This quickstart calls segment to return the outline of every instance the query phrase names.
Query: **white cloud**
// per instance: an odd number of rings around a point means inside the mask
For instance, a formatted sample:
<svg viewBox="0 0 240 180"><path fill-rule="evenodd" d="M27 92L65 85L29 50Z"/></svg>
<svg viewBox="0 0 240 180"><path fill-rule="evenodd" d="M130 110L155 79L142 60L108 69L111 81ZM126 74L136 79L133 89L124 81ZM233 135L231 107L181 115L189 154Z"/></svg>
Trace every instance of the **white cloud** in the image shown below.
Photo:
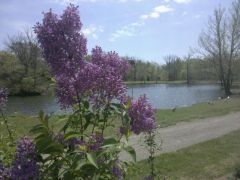
<svg viewBox="0 0 240 180"><path fill-rule="evenodd" d="M104 32L104 30L103 26L90 25L89 27L83 29L82 31L85 36L95 38L93 39L98 39L98 33L100 33Z"/></svg>
<svg viewBox="0 0 240 180"><path fill-rule="evenodd" d="M202 18L201 17L202 15L201 14L197 14L193 17L196 19Z"/></svg>
<svg viewBox="0 0 240 180"><path fill-rule="evenodd" d="M180 4L187 4L191 2L193 0L164 0L164 2L168 3L172 1L173 2Z"/></svg>
<svg viewBox="0 0 240 180"><path fill-rule="evenodd" d="M187 4L191 2L193 0L172 0L175 2L181 4Z"/></svg>
<svg viewBox="0 0 240 180"><path fill-rule="evenodd" d="M137 33L137 28L146 25L144 24L146 23L142 22L138 21L140 22L134 22L129 24L125 26L124 26L118 30L117 30L113 33L111 35L109 39L109 41L113 42L117 39L121 37L131 37L136 35Z"/></svg>
<svg viewBox="0 0 240 180"><path fill-rule="evenodd" d="M121 37L130 37L134 36L138 34L137 29L140 27L145 25L145 21L150 18L157 18L161 15L160 14L171 12L175 10L167 6L161 5L160 6L156 6L150 13L141 15L139 21L131 23L125 26L111 34L109 41L113 42L117 39ZM137 1L142 1L140 0L134 0Z"/></svg>
<svg viewBox="0 0 240 180"><path fill-rule="evenodd" d="M171 12L175 10L174 9L164 5L159 5L161 6L156 6L153 10L153 11L148 14L141 15L140 18L144 20L150 18L157 18L161 15L160 14Z"/></svg>
<svg viewBox="0 0 240 180"><path fill-rule="evenodd" d="M156 12L161 13L165 13L173 11L173 9L163 5L161 5L154 8L155 13Z"/></svg>
<svg viewBox="0 0 240 180"><path fill-rule="evenodd" d="M184 16L186 16L188 14L187 11L185 11L181 14Z"/></svg>
<svg viewBox="0 0 240 180"><path fill-rule="evenodd" d="M143 22L133 22L135 23L131 23L130 26L132 26L135 27L133 26L137 27L145 25L145 23Z"/></svg>
<svg viewBox="0 0 240 180"><path fill-rule="evenodd" d="M158 18L160 14L157 12L152 12L149 16L149 17L154 18Z"/></svg>
<svg viewBox="0 0 240 180"><path fill-rule="evenodd" d="M139 17L142 19L146 19L150 16L146 14L142 15Z"/></svg>

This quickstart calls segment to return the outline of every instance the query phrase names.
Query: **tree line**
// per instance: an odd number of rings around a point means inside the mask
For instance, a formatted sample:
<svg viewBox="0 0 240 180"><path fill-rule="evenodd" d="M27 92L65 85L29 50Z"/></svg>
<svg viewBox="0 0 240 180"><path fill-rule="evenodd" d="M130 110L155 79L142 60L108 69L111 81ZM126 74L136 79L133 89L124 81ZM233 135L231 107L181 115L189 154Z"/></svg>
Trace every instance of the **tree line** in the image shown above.
<svg viewBox="0 0 240 180"><path fill-rule="evenodd" d="M130 63L131 67L125 79L127 81L140 81L145 82L150 81L163 82L167 81L171 82L178 81L183 81L190 84L195 82L202 81L206 81L217 82L219 81L218 76L212 63L211 60L204 58L181 58L175 55L169 55L164 58L165 63L161 65L157 63L152 62L148 62L134 58L134 57L128 58L130 57L125 57ZM240 81L240 76L238 72L240 68L240 63L236 61L233 71L235 76L232 78L236 81Z"/></svg>

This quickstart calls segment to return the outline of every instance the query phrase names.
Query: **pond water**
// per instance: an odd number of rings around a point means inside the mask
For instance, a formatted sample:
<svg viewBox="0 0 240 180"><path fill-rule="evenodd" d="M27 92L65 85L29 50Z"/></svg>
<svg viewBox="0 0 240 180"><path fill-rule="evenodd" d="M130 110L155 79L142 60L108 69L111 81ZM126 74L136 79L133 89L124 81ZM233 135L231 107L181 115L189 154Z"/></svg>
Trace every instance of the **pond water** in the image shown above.
<svg viewBox="0 0 240 180"><path fill-rule="evenodd" d="M137 98L140 94L146 94L153 106L158 109L167 109L177 107L189 106L201 102L205 102L214 100L221 96L221 90L220 86L216 85L194 85L188 86L184 84L154 84L152 85L138 85L128 86L128 92L129 96L133 96L133 98ZM7 106L8 107L7 112L10 114L17 112L29 115L33 115L37 114L40 110L44 110L44 112L49 113L53 112L56 113L63 113L60 108L55 97L53 96L34 96L32 97L9 97L9 100Z"/></svg>

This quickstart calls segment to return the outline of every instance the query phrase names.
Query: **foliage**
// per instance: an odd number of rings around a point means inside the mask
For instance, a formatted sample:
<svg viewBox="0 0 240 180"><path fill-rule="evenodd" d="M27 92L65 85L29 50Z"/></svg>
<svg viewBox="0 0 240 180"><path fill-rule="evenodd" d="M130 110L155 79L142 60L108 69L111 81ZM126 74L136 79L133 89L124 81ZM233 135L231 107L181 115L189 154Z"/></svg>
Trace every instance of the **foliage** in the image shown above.
<svg viewBox="0 0 240 180"><path fill-rule="evenodd" d="M50 66L52 75L56 82L56 94L59 102L62 108L71 108L73 113L68 116L61 118L62 126L59 130L55 130L50 121L52 117L41 112L39 113L40 124L35 125L31 130L34 140L24 137L18 141L16 149L16 154L10 167L1 166L3 172L11 179L21 178L34 179L122 179L126 176L127 166L132 162L123 162L118 155L124 150L131 155L135 163L136 159L136 154L134 149L128 145L128 139L131 133L151 132L156 126L154 114L154 110L147 100L146 96L141 96L138 100L133 101L126 96L126 87L123 83L122 78L128 68L127 62L122 60L116 52L103 52L101 48L97 47L92 50L92 54L87 61L85 60L86 52L86 40L80 31L82 26L80 20L78 8L73 5L69 5L60 17L55 14L51 11L44 14L43 23L38 23L35 27L35 32L43 50L45 59ZM112 120L116 118L121 119L121 126L117 137L104 137L104 131L113 126ZM25 83L34 83L34 80L30 78L24 78Z"/></svg>
<svg viewBox="0 0 240 180"><path fill-rule="evenodd" d="M151 180L155 179L159 176L159 172L158 174L156 167L154 160L155 160L156 151L159 150L160 150L160 145L155 142L155 138L157 131L155 130L153 130L151 131L147 133L146 133L144 142L149 154L148 161L147 161L150 167L149 166L150 171L149 175L145 177L145 180Z"/></svg>
<svg viewBox="0 0 240 180"><path fill-rule="evenodd" d="M235 169L235 171L233 175L234 179L238 180L239 178L240 180L240 166L238 165Z"/></svg>
<svg viewBox="0 0 240 180"><path fill-rule="evenodd" d="M42 93L46 90L50 83L49 78L50 80L49 75L48 68L43 60L38 59L36 62L36 66L34 70L31 66L28 68L28 72L27 76L24 72L24 67L21 62L17 57L16 55L5 51L1 51L0 54L0 87L4 87L8 88L10 94L13 95L19 95L38 94Z"/></svg>
<svg viewBox="0 0 240 180"><path fill-rule="evenodd" d="M212 64L210 60L206 59L194 58L181 58L175 55L170 55L165 58L165 64L160 65L160 64L148 62L144 62L143 60L139 60L135 58L124 57L130 64L130 68L128 72L124 77L125 81L141 81L146 83L150 81L158 83L159 82L164 82L173 81L171 82L180 81L187 81L188 76L190 81L190 82L194 83L196 81L211 81L215 82L219 79ZM237 68L239 66L234 66L234 73L236 76L235 80L239 80ZM237 64L237 62L234 63Z"/></svg>

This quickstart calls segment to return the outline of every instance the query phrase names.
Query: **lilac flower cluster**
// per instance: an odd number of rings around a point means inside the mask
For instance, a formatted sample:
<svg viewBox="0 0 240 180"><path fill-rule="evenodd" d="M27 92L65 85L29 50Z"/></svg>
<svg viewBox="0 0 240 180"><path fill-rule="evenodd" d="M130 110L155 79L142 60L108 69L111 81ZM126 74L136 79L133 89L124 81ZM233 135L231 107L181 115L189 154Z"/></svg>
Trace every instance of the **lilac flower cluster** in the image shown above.
<svg viewBox="0 0 240 180"><path fill-rule="evenodd" d="M10 179L11 175L10 169L5 167L0 163L0 180Z"/></svg>
<svg viewBox="0 0 240 180"><path fill-rule="evenodd" d="M86 145L89 151L96 151L100 150L100 148L103 144L104 140L103 135L99 133L93 133L90 137L88 142L84 142L86 141L79 139L81 138L73 138L66 140L64 139L64 135L59 133L60 134L58 134L54 136L54 140L61 144L65 145L66 146L73 146L71 147L78 145Z"/></svg>
<svg viewBox="0 0 240 180"><path fill-rule="evenodd" d="M51 66L51 70L54 75L61 75L64 71L64 74L75 74L81 66L85 55L87 54L86 41L85 37L80 33L82 26L80 19L78 8L70 4L63 13L62 16L59 17L50 10L49 12L45 13L42 24L38 23L37 24L34 29L43 50L45 58L50 65Z"/></svg>
<svg viewBox="0 0 240 180"><path fill-rule="evenodd" d="M88 144L88 149L91 151L96 151L100 150L101 146L103 145L104 139L103 135L99 133L93 133L90 137Z"/></svg>
<svg viewBox="0 0 240 180"><path fill-rule="evenodd" d="M93 48L91 60L86 62L85 57L87 53L86 44L86 39L80 31L82 26L79 15L78 7L71 5L64 11L62 16L59 17L51 11L44 14L44 18L42 24L38 23L35 27L35 32L41 45L46 60L51 67L52 72L56 79L57 83L57 88L56 93L59 101L62 107L66 108L80 101L81 97L86 97L90 98L96 107L97 107L113 99L119 99L122 95L126 93L126 88L122 81L122 77L128 68L128 63L120 58L117 53L114 52L104 53L100 47Z"/></svg>
<svg viewBox="0 0 240 180"><path fill-rule="evenodd" d="M35 146L32 141L28 138L26 137L22 137L24 138L20 139L17 145L15 158L12 165L11 174L11 179L20 179L24 180L31 179L38 179L39 175L39 168L37 164L36 158L37 158Z"/></svg>
<svg viewBox="0 0 240 180"><path fill-rule="evenodd" d="M7 100L8 94L8 92L6 88L0 88L0 110L3 110L5 108Z"/></svg>
<svg viewBox="0 0 240 180"><path fill-rule="evenodd" d="M101 47L97 47L92 50L92 60L91 62L96 65L100 68L100 72L95 80L98 86L94 95L95 105L96 103L97 107L104 103L111 101L112 99L116 99L121 100L126 94L126 87L123 82L122 79L123 75L126 74L127 71L129 67L129 64L125 61L120 58L116 52L110 52L106 53L102 51Z"/></svg>
<svg viewBox="0 0 240 180"><path fill-rule="evenodd" d="M84 141L79 138L73 138L66 140L64 139L64 135L60 133L59 133L54 136L54 140L63 145L67 146L71 146L73 147L77 145L82 145L86 144Z"/></svg>
<svg viewBox="0 0 240 180"><path fill-rule="evenodd" d="M156 123L154 115L155 111L151 105L148 101L145 95L144 96L140 96L138 100L134 101L128 111L129 115L131 119L131 129L135 134L139 134L142 132L148 132L156 128Z"/></svg>
<svg viewBox="0 0 240 180"><path fill-rule="evenodd" d="M112 171L113 174L118 180L122 180L123 178L123 174L121 169L117 166L113 166Z"/></svg>

